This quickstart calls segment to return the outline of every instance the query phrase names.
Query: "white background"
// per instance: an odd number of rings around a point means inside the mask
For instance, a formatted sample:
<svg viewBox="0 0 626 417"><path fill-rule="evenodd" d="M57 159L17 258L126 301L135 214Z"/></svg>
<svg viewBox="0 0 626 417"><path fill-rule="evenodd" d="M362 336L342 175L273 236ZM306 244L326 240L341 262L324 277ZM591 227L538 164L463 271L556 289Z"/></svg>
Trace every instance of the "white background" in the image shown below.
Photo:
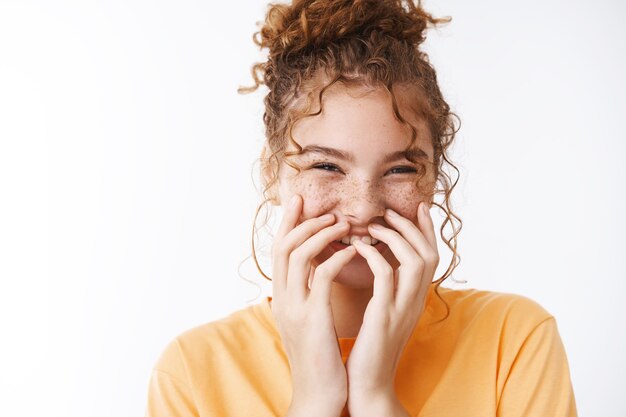
<svg viewBox="0 0 626 417"><path fill-rule="evenodd" d="M252 181L263 135L263 89L251 95L237 95L236 87L251 84L249 66L265 57L250 40L257 21L264 19L265 1L59 1L0 0L0 416L143 416L150 369L167 342L186 329L224 316L271 292L249 260L236 270L250 252L251 221L259 197ZM442 1L430 1L425 6L437 15L452 15L452 23L430 33L427 44L446 98L463 123L453 155L462 175L454 202L464 224L458 244L462 259L454 277L469 284L452 286L520 293L537 301L556 317L568 356L580 416L626 416L623 378L626 374L625 245L625 192L626 32L624 3L617 1ZM442 265L448 264L449 252L441 245ZM245 278L261 284L262 293Z"/></svg>

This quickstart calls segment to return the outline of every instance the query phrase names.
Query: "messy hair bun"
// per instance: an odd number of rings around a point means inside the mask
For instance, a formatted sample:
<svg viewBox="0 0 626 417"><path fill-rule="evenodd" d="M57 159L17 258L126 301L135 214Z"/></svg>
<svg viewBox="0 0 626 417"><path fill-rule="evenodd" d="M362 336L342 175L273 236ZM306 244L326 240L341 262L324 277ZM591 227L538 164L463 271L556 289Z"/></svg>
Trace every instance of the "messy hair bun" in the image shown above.
<svg viewBox="0 0 626 417"><path fill-rule="evenodd" d="M309 49L320 49L349 37L358 37L367 39L373 32L409 43L416 46L422 43L425 39L424 31L428 22L433 23L439 22L411 2L403 4L399 1L359 0L355 1L343 0L333 1L296 1L291 5L272 5L267 15L265 24L259 33L262 39L256 43L260 46L268 48L272 59Z"/></svg>
<svg viewBox="0 0 626 417"><path fill-rule="evenodd" d="M256 85L238 88L239 93L252 92L264 84L269 90L264 99L265 111L263 116L267 141L261 158L262 172L271 172L264 182L264 201L257 210L257 217L261 207L269 201L278 202L275 187L281 160L293 166L289 161L294 152L287 152L287 144L292 143L296 149L302 150L292 135L293 125L302 118L320 114L322 109L322 95L333 84L386 89L392 100L393 111L397 119L411 128L411 147L415 143L418 129L401 117L399 102L410 111L414 111L427 126L434 150L434 162L424 166L416 186L437 206L443 210L446 216L440 230L441 237L453 254L450 264L443 276L436 281L437 287L450 275L459 262L456 239L462 225L461 219L451 211L450 195L458 181L459 171L449 160L447 153L457 131L457 118L444 99L437 82L436 73L427 56L419 47L424 41L427 27L451 21L450 17L435 19L423 9L420 1L406 0L293 0L290 4L270 3L260 30L253 34L253 42L268 52L267 61L253 64L251 73ZM431 171L436 181L421 182ZM441 204L432 200L435 194L444 196ZM443 232L447 224L453 231L449 236ZM253 227L253 256L258 265L254 247L255 228ZM446 168L451 168L456 177L453 181ZM319 109L312 111L313 103L319 103ZM264 278L270 278L259 268Z"/></svg>

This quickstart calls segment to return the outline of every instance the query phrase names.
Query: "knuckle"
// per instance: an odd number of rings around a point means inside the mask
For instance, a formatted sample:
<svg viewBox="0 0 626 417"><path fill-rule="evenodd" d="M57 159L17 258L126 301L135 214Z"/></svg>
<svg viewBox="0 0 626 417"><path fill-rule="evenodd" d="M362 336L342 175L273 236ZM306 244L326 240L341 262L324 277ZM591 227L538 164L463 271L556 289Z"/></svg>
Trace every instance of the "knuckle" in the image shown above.
<svg viewBox="0 0 626 417"><path fill-rule="evenodd" d="M393 268L389 265L384 265L379 268L379 273L383 276L387 278L389 278L393 277Z"/></svg>
<svg viewBox="0 0 626 417"><path fill-rule="evenodd" d="M422 258L418 257L414 257L409 261L409 265L407 265L410 269L418 271L422 271L423 270L425 266L425 262Z"/></svg>
<svg viewBox="0 0 626 417"><path fill-rule="evenodd" d="M424 261L428 264L432 265L434 264L438 264L440 259L439 258L438 254L433 252L433 253L426 254L424 257Z"/></svg>
<svg viewBox="0 0 626 417"><path fill-rule="evenodd" d="M419 289L418 286L411 286L411 287L407 289L407 293L406 295L409 299L413 299L417 297L419 293Z"/></svg>
<svg viewBox="0 0 626 417"><path fill-rule="evenodd" d="M289 254L289 261L290 265L292 263L299 264L305 261L306 260L306 256L304 254L302 249L298 248L293 251Z"/></svg>
<svg viewBox="0 0 626 417"><path fill-rule="evenodd" d="M313 279L323 278L329 275L330 271L329 270L329 266L324 263L322 263L316 268L314 276L315 278Z"/></svg>

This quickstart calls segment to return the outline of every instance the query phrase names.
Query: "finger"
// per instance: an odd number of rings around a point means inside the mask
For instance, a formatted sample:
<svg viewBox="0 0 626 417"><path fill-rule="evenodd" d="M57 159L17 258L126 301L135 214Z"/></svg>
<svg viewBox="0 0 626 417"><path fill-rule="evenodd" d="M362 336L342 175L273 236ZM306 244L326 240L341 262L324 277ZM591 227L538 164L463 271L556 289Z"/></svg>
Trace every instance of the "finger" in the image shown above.
<svg viewBox="0 0 626 417"><path fill-rule="evenodd" d="M299 217L302 209L302 199L300 195L294 194L288 204L276 234L273 240L272 251L272 263L273 267L272 276L272 280L273 296L275 297L277 292L280 292L286 288L287 254L285 252L286 248L279 247L285 235L296 226Z"/></svg>
<svg viewBox="0 0 626 417"><path fill-rule="evenodd" d="M419 210L420 214L418 214L418 223L431 248L432 252L425 252L422 256L426 263L426 273L429 278L427 283L424 284L429 286L432 282L432 277L435 275L440 259L438 251L437 242L434 226L434 223L431 217L429 207L426 202L422 202Z"/></svg>
<svg viewBox="0 0 626 417"><path fill-rule="evenodd" d="M426 202L422 202L419 209L420 214L418 214L418 223L427 240L432 248L437 252L437 244L436 235L434 227L434 223L431 216L429 208Z"/></svg>
<svg viewBox="0 0 626 417"><path fill-rule="evenodd" d="M302 206L301 197L296 195L290 204L294 204L293 209L288 209L276 235L274 239L273 252L272 257L283 257L286 259L292 250L301 244L312 235L316 233L323 228L326 227L334 221L334 215L329 213L321 216L305 220L302 224L296 225L301 214Z"/></svg>
<svg viewBox="0 0 626 417"><path fill-rule="evenodd" d="M398 231L388 228L376 223L371 223L368 228L370 235L378 240L387 244L404 269L411 268L420 268L423 266L423 262L416 250Z"/></svg>
<svg viewBox="0 0 626 417"><path fill-rule="evenodd" d="M332 225L335 219L333 214L326 214L322 216L308 219L290 231L287 235L283 237L282 244L286 249L289 252L300 246L308 239L322 230Z"/></svg>
<svg viewBox="0 0 626 417"><path fill-rule="evenodd" d="M286 278L288 270L289 261L289 257L292 251L308 238L330 224L334 221L334 216L330 214L306 220L302 224L295 226L300 216L302 208L301 196L296 195L295 206L288 209L276 235L273 242L272 251L273 277L274 284L280 289L286 288ZM291 200L290 204L295 203Z"/></svg>
<svg viewBox="0 0 626 417"><path fill-rule="evenodd" d="M310 298L315 301L325 303L330 301L331 285L333 281L339 273L354 257L357 252L355 248L351 245L346 248L333 254L332 256L318 266L315 271L311 286Z"/></svg>
<svg viewBox="0 0 626 417"><path fill-rule="evenodd" d="M292 296L301 301L305 301L308 290L308 280L311 267L311 262L328 244L345 236L349 229L349 223L342 221L319 231L305 241L290 253L288 261L288 271L287 290Z"/></svg>
<svg viewBox="0 0 626 417"><path fill-rule="evenodd" d="M435 244L434 248L432 244L424 231L420 230L413 222L390 209L387 209L384 217L388 224L401 234L404 239L408 242L423 259L427 260L431 260L436 257L437 252L436 239ZM424 223L422 208L423 206L418 207L418 224ZM433 237L434 235L434 229L432 229ZM431 222L431 228L433 227Z"/></svg>
<svg viewBox="0 0 626 417"><path fill-rule="evenodd" d="M425 263L423 259L402 235L396 231L375 223L369 225L370 234L375 238L386 243L400 263L396 293L396 301L402 301L414 299L419 294L419 290L423 281Z"/></svg>
<svg viewBox="0 0 626 417"><path fill-rule="evenodd" d="M411 245L417 252L425 264L424 267L424 276L428 277L428 281L421 284L426 287L431 282L439 263L439 256L436 243L436 239L434 236L434 227L427 210L424 210L426 204L422 202L417 211L418 223L423 229L430 230L430 233L426 233L408 219L389 209L385 212L385 218L389 225L395 228ZM426 221L431 222L429 226L425 225ZM434 243L434 247L429 240L430 238ZM429 218L424 220L424 215Z"/></svg>
<svg viewBox="0 0 626 417"><path fill-rule="evenodd" d="M391 266L378 251L378 250L369 245L364 243L359 240L354 240L353 245L357 251L367 262L374 275L374 281L373 298L384 304L393 303L394 295L394 279L393 270Z"/></svg>
<svg viewBox="0 0 626 417"><path fill-rule="evenodd" d="M334 221L334 217L331 213L323 216L309 219L297 226L281 239L275 238L272 249L272 258L274 269L274 273L284 277L287 273L289 265L289 258L292 252L311 236L317 233L322 229L329 226Z"/></svg>
<svg viewBox="0 0 626 417"><path fill-rule="evenodd" d="M285 236L288 232L294 228L301 213L302 205L302 199L300 195L294 194L290 200L285 211L280 225L274 238L281 239Z"/></svg>

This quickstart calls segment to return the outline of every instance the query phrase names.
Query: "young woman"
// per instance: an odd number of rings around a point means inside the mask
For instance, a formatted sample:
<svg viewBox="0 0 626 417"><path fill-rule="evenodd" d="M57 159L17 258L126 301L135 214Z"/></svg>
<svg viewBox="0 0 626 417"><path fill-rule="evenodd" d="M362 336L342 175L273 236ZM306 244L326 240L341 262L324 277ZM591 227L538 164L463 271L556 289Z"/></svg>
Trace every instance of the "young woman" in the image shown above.
<svg viewBox="0 0 626 417"><path fill-rule="evenodd" d="M262 302L181 334L167 346L154 369L149 388L147 416L438 416L577 416L566 356L554 318L538 304L522 296L474 290L451 290L440 286L457 265L456 239L461 223L451 210L450 195L455 184L445 169L452 166L446 153L456 133L455 119L440 92L435 72L420 48L426 27L441 22L410 1L374 0L296 0L291 4L270 5L258 44L269 49L268 61L252 67L256 86L241 91L252 91L263 83L270 90L265 99L266 143L261 157L265 202L284 207L284 216L273 240L271 278L273 294ZM444 211L452 236L440 235L454 255L444 275L434 280L439 258L435 229L430 214L432 204Z"/></svg>

